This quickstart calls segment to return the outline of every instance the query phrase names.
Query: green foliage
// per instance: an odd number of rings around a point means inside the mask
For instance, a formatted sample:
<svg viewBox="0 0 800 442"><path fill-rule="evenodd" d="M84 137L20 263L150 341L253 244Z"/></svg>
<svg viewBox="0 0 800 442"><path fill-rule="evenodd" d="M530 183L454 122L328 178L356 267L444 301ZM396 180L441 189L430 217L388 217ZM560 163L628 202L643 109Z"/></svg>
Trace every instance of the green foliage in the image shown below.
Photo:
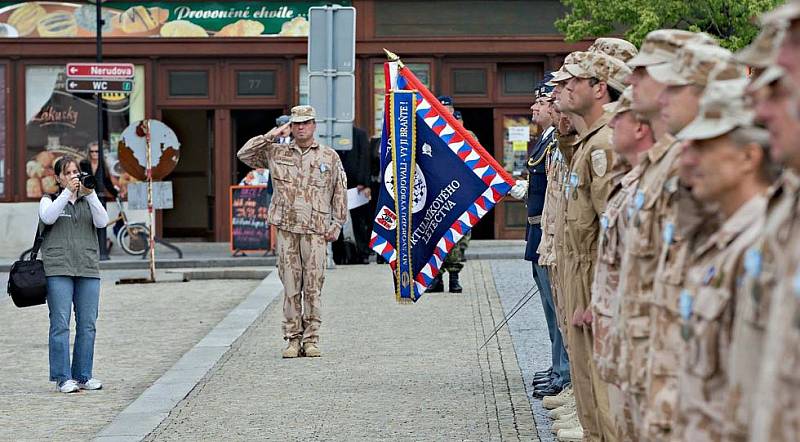
<svg viewBox="0 0 800 442"><path fill-rule="evenodd" d="M732 50L737 50L749 44L758 33L758 28L754 23L754 18L784 2L784 0L560 0L570 11L567 15L556 22L556 26L570 42L585 38L624 33L626 39L639 46L647 33L656 29L675 28L706 32L717 37L721 45Z"/></svg>

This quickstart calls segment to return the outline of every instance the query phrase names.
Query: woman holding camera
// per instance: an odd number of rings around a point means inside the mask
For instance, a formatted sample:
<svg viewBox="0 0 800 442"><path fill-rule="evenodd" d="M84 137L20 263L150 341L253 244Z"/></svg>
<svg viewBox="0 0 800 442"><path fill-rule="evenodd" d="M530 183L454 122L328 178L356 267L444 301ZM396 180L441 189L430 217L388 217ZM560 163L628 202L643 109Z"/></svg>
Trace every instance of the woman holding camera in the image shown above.
<svg viewBox="0 0 800 442"><path fill-rule="evenodd" d="M57 383L57 390L64 393L76 392L80 389L95 390L102 388L102 383L92 377L94 346L99 300L100 282L97 228L106 227L109 218L95 191L84 186L93 187L92 176L83 175L83 183L78 163L74 157L64 156L55 161L54 169L59 187L59 194L42 196L39 209L41 222L52 227L42 242L42 255L48 288L47 301L50 319L49 344L50 380ZM75 306L76 334L71 366L69 350L70 343L69 334L71 312Z"/></svg>

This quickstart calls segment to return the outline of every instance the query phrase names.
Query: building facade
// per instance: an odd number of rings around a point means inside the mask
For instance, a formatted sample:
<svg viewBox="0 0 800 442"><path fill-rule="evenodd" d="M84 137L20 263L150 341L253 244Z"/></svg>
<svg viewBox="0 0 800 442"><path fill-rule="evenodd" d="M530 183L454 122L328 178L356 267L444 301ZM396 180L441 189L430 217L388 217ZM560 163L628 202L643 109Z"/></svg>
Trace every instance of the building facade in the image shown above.
<svg viewBox="0 0 800 442"><path fill-rule="evenodd" d="M123 129L131 122L146 118L160 119L175 131L181 143L179 164L168 178L173 184L175 207L158 213L158 230L164 237L227 241L229 233L229 185L238 183L249 169L236 159L235 152L249 138L272 128L275 118L309 99L306 62L308 23L305 18L309 6L324 5L326 1L154 2L122 2L104 1L104 62L131 62L135 67L134 87L129 95L103 94L106 152L115 181L123 186L132 179L118 166L116 144ZM482 145L513 174L523 172L528 137L534 136L530 123L531 91L544 72L557 68L566 53L587 47L589 42L565 43L552 24L564 12L560 2L548 0L447 1L356 0L339 3L356 7L356 123L372 136L379 136L384 88L384 47L396 53L435 94L452 96L467 128L475 132ZM51 161L63 153L84 155L87 143L97 138L96 107L92 96L65 92L67 62L93 62L96 54L92 4L61 2L0 2L0 241L0 245L22 250L30 240L20 235L20 225L29 229L38 199L55 187ZM475 238L523 238L526 213L520 202L504 201L474 229Z"/></svg>

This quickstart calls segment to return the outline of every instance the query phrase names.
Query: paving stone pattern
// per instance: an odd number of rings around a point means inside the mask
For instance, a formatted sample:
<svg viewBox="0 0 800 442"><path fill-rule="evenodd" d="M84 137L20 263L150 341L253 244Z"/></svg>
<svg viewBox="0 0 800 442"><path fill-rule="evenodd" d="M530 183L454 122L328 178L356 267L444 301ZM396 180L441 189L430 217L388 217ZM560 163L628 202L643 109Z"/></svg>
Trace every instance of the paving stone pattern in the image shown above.
<svg viewBox="0 0 800 442"><path fill-rule="evenodd" d="M132 272L104 272L97 329L94 374L106 384L102 391L65 394L55 392L55 384L48 381L48 313L46 305L18 310L9 300L0 302L0 362L0 376L6 385L0 392L0 440L54 440L65 441L90 439L209 332L230 310L241 302L260 282L253 280L231 280L179 282L139 285L114 285L114 280L120 276L129 276ZM159 271L159 279L166 280L176 278ZM71 336L74 340L74 317Z"/></svg>
<svg viewBox="0 0 800 442"><path fill-rule="evenodd" d="M427 294L414 305L400 305L395 302L388 266L339 266L328 274L322 299L321 358L281 359L281 301L274 302L187 397L146 440L159 441L186 440L462 440L467 441L508 440L537 440L533 419L509 333L505 330L483 350L477 351L504 313L495 289L489 264L479 261L469 261L463 273L464 294Z"/></svg>
<svg viewBox="0 0 800 442"><path fill-rule="evenodd" d="M521 260L500 260L490 261L495 286L507 315L525 295L530 293L534 296L509 320L508 325L516 352L527 393L536 422L541 441L555 441L554 435L550 430L552 421L547 415L547 410L541 406L541 400L533 398L532 380L535 372L549 368L551 360L550 343L540 297L532 276L531 262Z"/></svg>

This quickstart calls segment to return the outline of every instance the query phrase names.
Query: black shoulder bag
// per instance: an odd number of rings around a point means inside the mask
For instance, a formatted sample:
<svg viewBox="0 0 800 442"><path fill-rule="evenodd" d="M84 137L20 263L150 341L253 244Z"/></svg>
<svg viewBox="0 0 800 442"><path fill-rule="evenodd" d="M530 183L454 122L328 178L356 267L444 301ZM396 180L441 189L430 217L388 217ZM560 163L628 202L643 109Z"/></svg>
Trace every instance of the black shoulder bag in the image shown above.
<svg viewBox="0 0 800 442"><path fill-rule="evenodd" d="M47 224L40 235L38 227L33 247L28 260L21 259L12 265L8 281L8 293L11 297L15 305L19 308L45 304L47 295L47 282L43 262L37 259L38 252L45 236L52 226Z"/></svg>

